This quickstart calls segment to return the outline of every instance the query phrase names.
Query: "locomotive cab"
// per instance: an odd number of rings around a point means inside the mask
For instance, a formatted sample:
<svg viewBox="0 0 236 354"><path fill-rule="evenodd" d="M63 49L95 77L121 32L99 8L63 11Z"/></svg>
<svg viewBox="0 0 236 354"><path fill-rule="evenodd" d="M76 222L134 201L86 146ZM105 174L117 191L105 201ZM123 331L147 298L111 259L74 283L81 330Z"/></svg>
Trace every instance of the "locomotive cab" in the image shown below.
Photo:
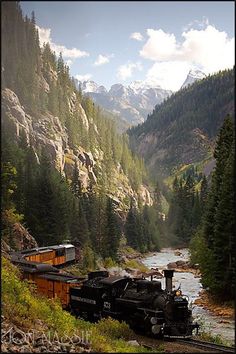
<svg viewBox="0 0 236 354"><path fill-rule="evenodd" d="M115 300L117 297L121 297L131 279L127 277L115 276L108 277L108 272L91 272L88 277L88 280L84 282L82 288L74 288L70 290L72 308L74 309L76 313L92 321L96 321L102 317L110 316L112 317L119 318L120 312L117 308Z"/></svg>

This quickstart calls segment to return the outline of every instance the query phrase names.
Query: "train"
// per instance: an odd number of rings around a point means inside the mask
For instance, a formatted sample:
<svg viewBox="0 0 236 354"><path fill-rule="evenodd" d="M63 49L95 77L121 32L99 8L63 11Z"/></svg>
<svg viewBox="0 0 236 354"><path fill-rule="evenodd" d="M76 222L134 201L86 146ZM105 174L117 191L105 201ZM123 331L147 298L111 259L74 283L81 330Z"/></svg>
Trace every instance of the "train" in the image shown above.
<svg viewBox="0 0 236 354"><path fill-rule="evenodd" d="M37 287L38 292L51 298L58 298L61 302L63 308L69 311L77 317L90 321L95 322L105 317L111 317L120 321L125 321L134 330L156 338L190 338L194 329L198 331L199 325L193 322L192 314L187 296L183 295L180 289L174 290L172 284L174 271L168 269L164 270L165 283L165 289L162 289L162 285L160 281L156 280L148 280L143 277L139 278L135 278L127 276L111 276L108 271L97 271L91 272L86 276L80 277L65 273L60 270L60 266L69 264L75 260L75 246L68 244L55 246L45 247L12 253L11 257L11 261L21 269L23 277L35 283Z"/></svg>
<svg viewBox="0 0 236 354"><path fill-rule="evenodd" d="M40 263L49 264L57 266L68 264L74 262L76 258L75 246L71 244L61 244L61 245L41 247L29 249L11 253L11 257L13 261L19 259Z"/></svg>
<svg viewBox="0 0 236 354"><path fill-rule="evenodd" d="M37 286L37 292L50 298L55 298L59 299L64 309L68 309L70 302L70 294L69 292L71 287L80 287L85 279L85 277L79 277L69 274L65 274L64 272L60 272L61 267L63 267L75 262L76 256L75 246L71 244L64 244L60 245L34 248L27 250L23 250L16 252L12 252L10 255L12 263L20 268L22 276L22 278L26 279L32 282Z"/></svg>

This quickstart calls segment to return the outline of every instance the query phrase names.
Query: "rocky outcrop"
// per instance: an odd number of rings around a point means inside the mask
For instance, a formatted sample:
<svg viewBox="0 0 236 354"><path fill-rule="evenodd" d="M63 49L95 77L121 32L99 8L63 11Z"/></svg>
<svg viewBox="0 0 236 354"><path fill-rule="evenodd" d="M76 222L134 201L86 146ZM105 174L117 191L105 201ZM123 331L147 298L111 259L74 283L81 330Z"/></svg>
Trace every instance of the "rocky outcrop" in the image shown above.
<svg viewBox="0 0 236 354"><path fill-rule="evenodd" d="M10 252L12 252L13 251L9 245L2 239L1 240L1 252L3 257L10 259Z"/></svg>
<svg viewBox="0 0 236 354"><path fill-rule="evenodd" d="M35 239L21 223L15 223L10 226L9 227L9 235L5 235L4 240L1 240L1 248L3 255L7 255L13 250L9 245L9 243L12 244L15 251L19 251L25 249L29 249L38 247L38 245Z"/></svg>
<svg viewBox="0 0 236 354"><path fill-rule="evenodd" d="M200 277L200 270L198 269L198 265L194 265L189 262L190 261L179 260L175 262L170 262L167 266L168 270L169 269L175 270L175 272L189 272L193 273L195 277Z"/></svg>
<svg viewBox="0 0 236 354"><path fill-rule="evenodd" d="M19 223L14 223L12 229L12 235L15 245L15 249L18 250L29 249L38 247L38 245L35 239L34 238L23 225Z"/></svg>
<svg viewBox="0 0 236 354"><path fill-rule="evenodd" d="M150 193L146 186L142 185L141 185L139 189L139 194L141 198L143 204L150 206L153 205L153 201L151 197Z"/></svg>
<svg viewBox="0 0 236 354"><path fill-rule="evenodd" d="M71 175L71 169L66 166L66 155L69 150L71 154L73 163L78 160L79 167L84 166L87 171L87 179L92 178L93 182L96 182L96 177L92 170L95 164L95 161L91 152L86 152L82 148L74 152L69 146L68 141L68 134L58 118L47 112L43 114L38 114L38 117L33 117L26 113L17 96L14 92L7 88L2 91L2 125L5 131L7 131L14 136L17 142L20 138L24 137L27 143L31 145L35 150L35 155L38 149L44 148L46 152L57 169L64 173L69 171L69 175ZM76 95L71 95L70 106L72 113L76 108L87 130L89 125L86 115L81 105L76 102ZM86 171L83 172L83 176L86 172Z"/></svg>

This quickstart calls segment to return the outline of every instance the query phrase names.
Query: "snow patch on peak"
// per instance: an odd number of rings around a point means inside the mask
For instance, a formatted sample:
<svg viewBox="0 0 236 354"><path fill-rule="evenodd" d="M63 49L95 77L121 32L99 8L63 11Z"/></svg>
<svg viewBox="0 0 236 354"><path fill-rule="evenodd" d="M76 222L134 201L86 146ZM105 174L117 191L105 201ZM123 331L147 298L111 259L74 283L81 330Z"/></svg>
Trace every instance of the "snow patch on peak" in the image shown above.
<svg viewBox="0 0 236 354"><path fill-rule="evenodd" d="M197 79L201 79L206 77L206 74L202 72L203 71L197 69L195 70L191 69L188 74L188 75Z"/></svg>
<svg viewBox="0 0 236 354"><path fill-rule="evenodd" d="M129 125L137 124L143 122L156 105L161 103L165 99L172 93L171 91L162 89L160 86L154 85L145 81L138 80L130 83L130 85L125 86L120 83L113 84L109 90L107 91L104 86L100 86L93 81L89 80L82 82L78 82L78 86L81 88L82 92L90 96L95 102L103 107L107 110L112 112L118 113L121 118L127 121Z"/></svg>
<svg viewBox="0 0 236 354"><path fill-rule="evenodd" d="M106 88L103 86L102 85L100 86L95 82L91 80L87 80L85 81L78 81L78 86L81 88L82 92L87 93L96 92L100 93L107 92Z"/></svg>
<svg viewBox="0 0 236 354"><path fill-rule="evenodd" d="M206 77L206 74L201 71L202 70L196 69L191 69L188 74L182 86L180 87L182 88L186 87L192 84L196 81L203 79Z"/></svg>

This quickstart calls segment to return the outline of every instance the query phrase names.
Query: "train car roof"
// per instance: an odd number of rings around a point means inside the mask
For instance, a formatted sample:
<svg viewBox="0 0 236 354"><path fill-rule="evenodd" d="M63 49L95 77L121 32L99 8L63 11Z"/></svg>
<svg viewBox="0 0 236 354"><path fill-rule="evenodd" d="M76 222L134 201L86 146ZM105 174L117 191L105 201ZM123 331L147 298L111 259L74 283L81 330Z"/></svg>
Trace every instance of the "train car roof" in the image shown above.
<svg viewBox="0 0 236 354"><path fill-rule="evenodd" d="M59 274L59 270L51 265L50 264L35 262L21 262L23 261L17 262L16 260L17 265L21 268L21 270L31 273L52 272L58 272Z"/></svg>
<svg viewBox="0 0 236 354"><path fill-rule="evenodd" d="M52 249L65 248L74 248L75 246L71 244L60 244L62 245L49 246L48 248Z"/></svg>
<svg viewBox="0 0 236 354"><path fill-rule="evenodd" d="M45 249L40 249L39 247L39 249L32 252L33 253L29 253L26 255L32 255L45 253L50 252L53 250L49 248Z"/></svg>
<svg viewBox="0 0 236 354"><path fill-rule="evenodd" d="M74 248L75 246L71 244L63 244L59 246L61 246L67 248Z"/></svg>
<svg viewBox="0 0 236 354"><path fill-rule="evenodd" d="M50 273L40 275L39 277L41 278L50 280L61 281L69 283L76 283L80 281L81 282L86 279L83 277L79 277L71 275L61 274L54 274L54 272L50 272Z"/></svg>
<svg viewBox="0 0 236 354"><path fill-rule="evenodd" d="M104 278L99 281L100 283L108 285L113 285L117 283L125 280L130 281L131 279L132 278L121 276L109 276L111 277Z"/></svg>
<svg viewBox="0 0 236 354"><path fill-rule="evenodd" d="M22 250L17 252L15 251L11 253L13 254L20 254L24 255L29 254L33 254L33 252L44 252L60 248L74 248L75 246L71 244L62 244L58 245L46 246L41 247L37 247L29 249Z"/></svg>
<svg viewBox="0 0 236 354"><path fill-rule="evenodd" d="M37 247L29 249L22 250L15 253L24 254L29 254L33 252L36 252L45 250L49 249L48 245L46 248L46 246L44 247Z"/></svg>

